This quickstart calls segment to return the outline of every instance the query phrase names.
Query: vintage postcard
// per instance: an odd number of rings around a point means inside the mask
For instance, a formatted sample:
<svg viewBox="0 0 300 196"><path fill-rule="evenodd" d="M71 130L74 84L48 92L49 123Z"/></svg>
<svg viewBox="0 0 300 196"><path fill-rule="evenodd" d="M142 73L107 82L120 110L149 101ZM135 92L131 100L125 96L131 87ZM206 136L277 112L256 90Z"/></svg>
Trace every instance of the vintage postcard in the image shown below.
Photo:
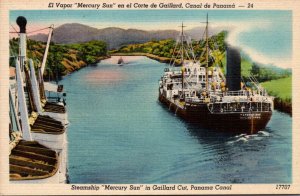
<svg viewBox="0 0 300 196"><path fill-rule="evenodd" d="M108 1L100 0L76 1L48 0L16 1L2 0L0 4L1 26L0 100L1 134L0 195L86 195L102 195L239 194L300 194L299 107L299 31L300 25L299 2L295 0L285 1L254 0L250 1L179 1Z"/></svg>

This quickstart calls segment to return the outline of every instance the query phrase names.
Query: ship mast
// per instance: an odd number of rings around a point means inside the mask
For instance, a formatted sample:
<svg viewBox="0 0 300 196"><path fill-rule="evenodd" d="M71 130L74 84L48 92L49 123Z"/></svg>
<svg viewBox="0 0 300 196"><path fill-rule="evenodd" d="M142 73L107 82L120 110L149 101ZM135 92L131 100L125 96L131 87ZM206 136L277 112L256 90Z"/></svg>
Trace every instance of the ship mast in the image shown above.
<svg viewBox="0 0 300 196"><path fill-rule="evenodd" d="M46 66L46 62L48 54L48 52L50 44L51 38L53 34L54 25L52 25L48 28L50 29L49 31L48 40L47 38L47 43L44 55L43 54L43 58L41 68L42 76L44 73L44 71Z"/></svg>
<svg viewBox="0 0 300 196"><path fill-rule="evenodd" d="M183 29L185 26L183 26L183 22L182 21L181 30L181 57L182 71L181 69L182 75L182 89L183 99L184 97L184 91L183 93L184 85L184 62L183 64L184 58L184 48L183 43L184 45L183 41L184 43L183 36L184 36Z"/></svg>
<svg viewBox="0 0 300 196"><path fill-rule="evenodd" d="M183 22L182 21L181 30L181 62L183 65L184 56L183 58L184 54L184 45L183 47L184 42L183 37L184 37L183 28L186 26L183 26Z"/></svg>
<svg viewBox="0 0 300 196"><path fill-rule="evenodd" d="M205 73L206 77L206 90L208 93L208 53L209 55L208 47L209 49L208 44L208 13L206 19L206 69Z"/></svg>

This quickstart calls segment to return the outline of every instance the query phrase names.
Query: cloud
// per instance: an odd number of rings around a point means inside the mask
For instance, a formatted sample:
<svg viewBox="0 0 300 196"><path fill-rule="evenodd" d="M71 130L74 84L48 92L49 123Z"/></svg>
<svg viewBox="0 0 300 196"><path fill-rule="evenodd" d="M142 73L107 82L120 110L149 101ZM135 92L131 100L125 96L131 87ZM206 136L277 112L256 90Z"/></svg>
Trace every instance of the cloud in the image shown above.
<svg viewBox="0 0 300 196"><path fill-rule="evenodd" d="M255 21L251 22L237 22L227 25L222 24L222 23L218 25L224 25L224 27L229 33L227 38L226 41L230 44L234 46L239 48L246 54L255 62L268 65L268 64L272 64L278 66L282 68L291 68L292 66L292 59L288 57L282 58L282 56L278 56L274 55L269 56L260 52L256 49L248 46L248 45L242 43L241 40L241 35L245 33L250 33L255 30L266 30L266 31L270 28L272 28L272 22L270 21ZM255 35L258 36L260 35Z"/></svg>

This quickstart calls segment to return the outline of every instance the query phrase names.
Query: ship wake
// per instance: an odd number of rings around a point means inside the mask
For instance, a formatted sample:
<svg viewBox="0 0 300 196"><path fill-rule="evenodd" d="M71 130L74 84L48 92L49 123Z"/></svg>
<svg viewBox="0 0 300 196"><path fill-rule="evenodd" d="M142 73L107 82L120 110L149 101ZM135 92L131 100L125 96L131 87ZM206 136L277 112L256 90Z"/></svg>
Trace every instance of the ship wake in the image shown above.
<svg viewBox="0 0 300 196"><path fill-rule="evenodd" d="M231 145L238 143L244 143L248 142L261 140L267 137L270 137L271 135L270 133L265 130L264 131L260 131L256 134L248 135L246 134L242 134L231 137L227 143L226 141L226 144Z"/></svg>

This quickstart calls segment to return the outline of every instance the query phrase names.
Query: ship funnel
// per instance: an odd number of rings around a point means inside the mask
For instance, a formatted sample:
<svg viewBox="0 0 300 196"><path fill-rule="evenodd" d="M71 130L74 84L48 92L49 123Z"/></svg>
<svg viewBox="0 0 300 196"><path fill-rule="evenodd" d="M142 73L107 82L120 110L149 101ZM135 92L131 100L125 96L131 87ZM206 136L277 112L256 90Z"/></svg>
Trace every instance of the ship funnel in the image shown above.
<svg viewBox="0 0 300 196"><path fill-rule="evenodd" d="M19 16L16 21L16 22L18 25L20 29L20 33L26 33L26 27L27 21L25 17L21 16Z"/></svg>
<svg viewBox="0 0 300 196"><path fill-rule="evenodd" d="M227 55L226 60L227 58L226 67L226 84L229 91L237 91L241 89L241 83L240 85L241 79L241 58L239 50L235 48L228 46L227 49Z"/></svg>
<svg viewBox="0 0 300 196"><path fill-rule="evenodd" d="M27 21L25 17L21 16L19 16L16 21L20 29L20 42L19 49L20 47L19 53L19 57L21 72L23 72L27 56L26 53L27 44L26 41L26 27Z"/></svg>

